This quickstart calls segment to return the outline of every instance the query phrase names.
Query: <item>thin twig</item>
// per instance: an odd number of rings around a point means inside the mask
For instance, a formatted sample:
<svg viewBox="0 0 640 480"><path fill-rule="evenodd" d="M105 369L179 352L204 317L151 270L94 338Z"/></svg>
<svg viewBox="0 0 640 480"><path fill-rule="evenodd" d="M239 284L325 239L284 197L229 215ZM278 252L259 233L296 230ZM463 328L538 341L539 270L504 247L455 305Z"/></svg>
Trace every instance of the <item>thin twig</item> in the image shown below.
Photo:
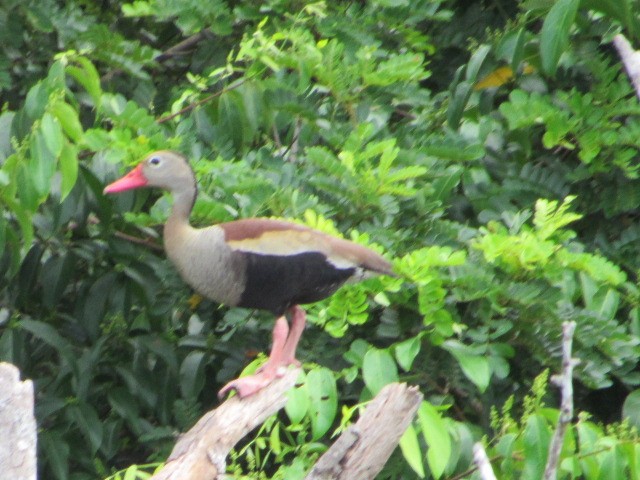
<svg viewBox="0 0 640 480"><path fill-rule="evenodd" d="M164 62L175 56L181 55L187 50L193 47L202 40L206 38L210 33L206 30L201 30L201 31L187 38L166 50L155 57L155 60L159 62Z"/></svg>
<svg viewBox="0 0 640 480"><path fill-rule="evenodd" d="M251 77L246 77L229 86L222 89L209 95L198 101L188 105L176 112L166 116L160 118L155 121L160 124L161 124L170 120L176 117L192 110L227 92L234 90L253 78L253 76L249 76Z"/></svg>
<svg viewBox="0 0 640 480"><path fill-rule="evenodd" d="M561 387L561 406L558 421L549 449L548 457L544 475L544 480L555 480L557 476L557 470L564 438L568 425L572 422L573 416L573 390L572 383L573 369L578 362L578 360L572 358L572 344L576 323L572 321L563 323L562 353L563 351L562 370L561 375L553 378L552 381Z"/></svg>
<svg viewBox="0 0 640 480"><path fill-rule="evenodd" d="M203 30L191 36L162 52L155 57L154 60L160 63L162 63L178 55L183 54L185 50L194 46L200 41L208 36L208 32ZM123 68L117 68L108 72L101 77L101 82L105 83L111 80L115 76L124 72Z"/></svg>
<svg viewBox="0 0 640 480"><path fill-rule="evenodd" d="M163 246L157 243L151 239L147 239L138 237L131 235L125 233L120 231L114 232L114 236L132 243L145 246L150 248L156 251L163 251Z"/></svg>
<svg viewBox="0 0 640 480"><path fill-rule="evenodd" d="M478 472L482 480L497 480L493 470L489 459L483 446L481 442L476 442L473 447L473 454L474 462L478 468Z"/></svg>

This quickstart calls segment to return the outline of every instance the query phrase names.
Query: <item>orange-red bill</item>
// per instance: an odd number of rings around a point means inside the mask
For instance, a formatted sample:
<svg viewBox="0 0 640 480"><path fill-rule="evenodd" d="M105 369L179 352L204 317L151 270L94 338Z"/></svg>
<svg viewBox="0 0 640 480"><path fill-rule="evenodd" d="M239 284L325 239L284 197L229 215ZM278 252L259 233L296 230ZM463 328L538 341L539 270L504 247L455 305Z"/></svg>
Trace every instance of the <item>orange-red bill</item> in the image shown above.
<svg viewBox="0 0 640 480"><path fill-rule="evenodd" d="M140 164L123 177L106 186L103 192L107 194L120 192L145 186L148 182L142 171L142 164Z"/></svg>

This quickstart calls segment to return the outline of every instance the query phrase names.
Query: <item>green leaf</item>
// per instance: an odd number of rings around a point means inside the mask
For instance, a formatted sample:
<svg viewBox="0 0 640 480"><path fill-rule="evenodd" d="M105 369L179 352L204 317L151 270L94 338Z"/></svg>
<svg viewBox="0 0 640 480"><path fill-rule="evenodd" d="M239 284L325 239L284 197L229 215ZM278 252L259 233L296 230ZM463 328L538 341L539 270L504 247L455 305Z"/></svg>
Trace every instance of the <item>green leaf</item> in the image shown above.
<svg viewBox="0 0 640 480"><path fill-rule="evenodd" d="M20 321L18 325L22 329L27 331L47 344L54 348L61 357L64 358L71 368L77 372L77 361L71 346L52 326L43 322L34 320L25 320Z"/></svg>
<svg viewBox="0 0 640 480"><path fill-rule="evenodd" d="M524 460L524 466L521 478L524 480L536 480L542 478L546 463L551 432L544 418L540 415L534 414L527 419L523 434Z"/></svg>
<svg viewBox="0 0 640 480"><path fill-rule="evenodd" d="M425 474L421 451L419 446L418 437L413 425L409 425L409 426L400 439L399 444L404 458L414 471L420 478L424 478Z"/></svg>
<svg viewBox="0 0 640 480"><path fill-rule="evenodd" d="M307 381L306 383L309 396L309 414L311 422L312 432L312 440L316 440L323 436L330 428L334 420L337 413L337 390L334 376L332 371L321 367L310 371L307 375Z"/></svg>
<svg viewBox="0 0 640 480"><path fill-rule="evenodd" d="M186 356L181 365L179 374L180 388L182 395L187 398L197 398L205 383L204 368L206 364L207 357L204 352L198 351L192 351Z"/></svg>
<svg viewBox="0 0 640 480"><path fill-rule="evenodd" d="M68 65L65 69L66 73L72 77L81 85L82 85L92 98L95 107L99 107L101 103L102 91L100 83L100 77L94 65L86 57L76 57L74 60L81 66L73 65Z"/></svg>
<svg viewBox="0 0 640 480"><path fill-rule="evenodd" d="M475 384L481 392L485 391L489 384L491 373L489 362L486 356L475 354L471 348L455 340L448 340L443 343L442 347L451 353L457 360L465 376Z"/></svg>
<svg viewBox="0 0 640 480"><path fill-rule="evenodd" d="M625 399L622 408L622 414L623 418L628 419L630 423L640 429L640 389L636 389L629 394Z"/></svg>
<svg viewBox="0 0 640 480"><path fill-rule="evenodd" d="M41 121L41 130L44 137L44 140L49 151L54 157L58 157L62 149L64 139L61 125L58 119L49 113L45 113Z"/></svg>
<svg viewBox="0 0 640 480"><path fill-rule="evenodd" d="M59 165L61 177L60 196L60 201L62 202L72 190L76 182L78 174L78 160L76 148L67 142L65 142L60 155L59 161Z"/></svg>
<svg viewBox="0 0 640 480"><path fill-rule="evenodd" d="M68 459L70 450L68 444L62 436L56 432L50 432L45 430L39 434L38 442L42 445L48 465L57 480L69 480L69 463Z"/></svg>
<svg viewBox="0 0 640 480"><path fill-rule="evenodd" d="M90 444L92 455L96 453L102 442L103 432L102 424L94 408L90 405L84 402L79 403L74 405L70 405L66 410L67 414L71 417L73 421L79 428L85 438Z"/></svg>
<svg viewBox="0 0 640 480"><path fill-rule="evenodd" d="M375 395L387 384L398 381L398 374L397 367L391 355L388 350L383 350L372 348L364 355L362 371L365 384L371 393Z"/></svg>
<svg viewBox="0 0 640 480"><path fill-rule="evenodd" d="M394 351L396 359L401 368L406 371L410 370L414 360L420 351L421 345L421 337L419 335L399 343L394 346Z"/></svg>
<svg viewBox="0 0 640 480"><path fill-rule="evenodd" d="M440 478L444 472L450 458L452 449L450 436L446 425L440 414L430 403L423 401L418 411L418 417L423 435L428 447L427 458L428 464L432 474L435 478Z"/></svg>
<svg viewBox="0 0 640 480"><path fill-rule="evenodd" d="M306 382L306 376L302 371L296 383L296 387L289 390L287 393L288 400L285 406L285 411L292 424L299 424L303 419L309 408L309 394Z"/></svg>
<svg viewBox="0 0 640 480"><path fill-rule="evenodd" d="M542 68L546 74L551 76L555 75L560 57L567 47L569 39L570 31L577 13L580 0L558 0L552 7L544 21L540 34L540 51Z"/></svg>
<svg viewBox="0 0 640 480"><path fill-rule="evenodd" d="M600 473L597 480L628 480L629 478L626 472L626 463L621 448L615 445L613 447L601 454L601 464Z"/></svg>
<svg viewBox="0 0 640 480"><path fill-rule="evenodd" d="M466 70L466 74L465 78L468 82L473 84L476 80L481 67L488 54L491 50L491 47L488 45L480 45L472 55L467 64Z"/></svg>
<svg viewBox="0 0 640 480"><path fill-rule="evenodd" d="M51 185L51 180L55 172L56 164L56 158L49 148L44 131L41 129L35 132L33 141L31 142L30 149L31 157L28 166L28 172L33 181L33 184L37 193L42 199L48 195Z"/></svg>
<svg viewBox="0 0 640 480"><path fill-rule="evenodd" d="M83 134L83 129L79 119L78 112L72 107L64 101L56 101L51 107L51 111L55 117L60 123L65 134L74 142L79 142Z"/></svg>
<svg viewBox="0 0 640 480"><path fill-rule="evenodd" d="M472 88L472 84L467 81L461 81L456 87L449 105L447 113L447 122L450 128L455 129L459 127L465 108L473 90Z"/></svg>

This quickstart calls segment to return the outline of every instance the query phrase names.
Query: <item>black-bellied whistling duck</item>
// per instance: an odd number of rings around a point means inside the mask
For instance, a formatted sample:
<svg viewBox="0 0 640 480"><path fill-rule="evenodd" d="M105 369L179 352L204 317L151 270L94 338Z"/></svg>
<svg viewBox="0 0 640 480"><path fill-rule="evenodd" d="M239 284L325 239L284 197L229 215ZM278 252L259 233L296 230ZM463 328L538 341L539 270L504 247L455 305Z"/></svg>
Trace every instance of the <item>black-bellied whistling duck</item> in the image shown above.
<svg viewBox="0 0 640 480"><path fill-rule="evenodd" d="M193 228L188 221L197 194L197 186L195 176L185 157L173 151L158 151L149 155L136 167L126 175L105 188L104 193L114 193L142 187L157 187L171 191L173 198L172 211L164 227L164 245L166 253L184 280L203 296L225 305L267 310L278 316L273 331L273 343L269 358L256 374L231 381L219 392L220 397L234 388L241 398L250 395L264 387L274 378L282 375L286 366L297 363L295 351L306 322L305 311L297 305L310 303L329 297L346 281L357 281L376 274L392 274L391 264L376 252L354 243L296 224L278 220L254 218L219 224L204 228ZM288 311L292 320L290 331L285 315Z"/></svg>

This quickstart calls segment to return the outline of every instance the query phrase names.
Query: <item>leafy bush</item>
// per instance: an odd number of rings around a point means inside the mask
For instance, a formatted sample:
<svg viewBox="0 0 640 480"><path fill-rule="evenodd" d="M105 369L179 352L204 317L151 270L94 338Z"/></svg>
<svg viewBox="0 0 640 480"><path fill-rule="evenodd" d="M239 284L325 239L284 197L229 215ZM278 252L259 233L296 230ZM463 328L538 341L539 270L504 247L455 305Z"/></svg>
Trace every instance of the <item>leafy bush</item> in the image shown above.
<svg viewBox="0 0 640 480"><path fill-rule="evenodd" d="M199 226L253 215L290 218L373 247L393 259L399 278L379 278L342 289L330 299L308 307L310 324L300 348L308 382L292 396L285 414L271 419L233 455L230 471L258 478L298 478L382 385L398 380L419 384L427 399L381 478L456 477L471 469L470 444L487 434L503 475L535 479L557 411L545 406L546 390L540 372L558 366L561 322L576 320L577 403L585 413L573 426L563 454L562 476L596 478L605 470L618 478L637 478L637 434L626 424L610 426L605 404L619 417L624 397L638 386L639 332L637 273L640 246L638 226L637 101L608 41L618 31L638 41L638 1L487 2L375 0L364 2L170 2L158 0L90 5L85 2L10 2L0 8L0 94L5 106L0 116L0 356L36 382L42 477L61 479L106 477L131 465L164 460L178 431L187 429L215 400L216 389L246 368L256 368L255 351L266 351L272 319L261 313L222 307L193 296L163 256L159 229L170 207L170 197L146 191L105 199L102 187L153 149L178 149L191 158L201 188L191 221ZM592 396L603 388L606 401L595 404Z"/></svg>

